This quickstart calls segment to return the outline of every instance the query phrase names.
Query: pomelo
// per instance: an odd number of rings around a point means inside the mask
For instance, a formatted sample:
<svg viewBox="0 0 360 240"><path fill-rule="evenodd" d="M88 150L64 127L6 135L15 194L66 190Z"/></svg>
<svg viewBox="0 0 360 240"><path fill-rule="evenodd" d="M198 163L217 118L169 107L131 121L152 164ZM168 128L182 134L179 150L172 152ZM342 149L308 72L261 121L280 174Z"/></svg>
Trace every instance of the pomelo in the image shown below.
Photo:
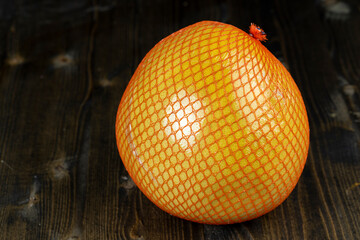
<svg viewBox="0 0 360 240"><path fill-rule="evenodd" d="M129 174L139 188L152 202L165 211L175 216L200 223L217 224L237 223L255 218L269 212L283 202L295 187L302 172L307 156L309 144L309 128L307 114L301 94L290 74L286 69L262 44L259 40L266 39L264 32L253 24L249 34L231 25L210 21L203 21L179 30L159 42L144 58L136 70L121 99L116 118L116 136L118 149L122 160Z"/></svg>

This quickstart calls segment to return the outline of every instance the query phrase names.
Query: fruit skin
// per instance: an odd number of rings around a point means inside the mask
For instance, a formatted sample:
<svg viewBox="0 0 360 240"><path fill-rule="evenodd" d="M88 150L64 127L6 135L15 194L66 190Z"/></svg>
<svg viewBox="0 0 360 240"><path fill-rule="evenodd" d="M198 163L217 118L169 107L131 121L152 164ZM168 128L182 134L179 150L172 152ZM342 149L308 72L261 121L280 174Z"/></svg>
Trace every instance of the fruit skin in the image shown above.
<svg viewBox="0 0 360 240"><path fill-rule="evenodd" d="M116 132L117 146L122 160L129 174L141 191L155 204L168 213L192 221L210 224L226 224L243 222L260 216L272 210L283 202L295 187L305 164L309 145L309 126L305 107L300 93L293 79L284 67L259 41L236 27L226 24L210 21L204 21L189 26L174 33L159 42L144 58L135 72L121 99L116 118Z"/></svg>

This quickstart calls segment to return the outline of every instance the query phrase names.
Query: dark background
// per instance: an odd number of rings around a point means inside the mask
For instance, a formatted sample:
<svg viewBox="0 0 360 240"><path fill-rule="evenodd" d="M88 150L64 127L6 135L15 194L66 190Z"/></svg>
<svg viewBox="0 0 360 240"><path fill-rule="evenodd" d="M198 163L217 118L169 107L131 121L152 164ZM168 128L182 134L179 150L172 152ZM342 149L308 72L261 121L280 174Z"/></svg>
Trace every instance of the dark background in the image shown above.
<svg viewBox="0 0 360 240"><path fill-rule="evenodd" d="M236 239L360 239L360 128L360 2L353 0L336 1L320 0L270 0L266 1L232 0L225 1L215 0L200 1L184 0L94 0L34 1L18 0L12 1L0 0L0 239L185 239L211 239L215 240ZM194 223L173 217L159 209L143 195L129 178L116 149L114 124L117 107L125 88L141 59L158 41L180 28L205 19L226 22L247 31L251 21L265 29L269 40L263 44L288 68L302 93L309 116L311 139L308 159L298 185L286 201L272 212L252 221L234 225L214 226Z"/></svg>

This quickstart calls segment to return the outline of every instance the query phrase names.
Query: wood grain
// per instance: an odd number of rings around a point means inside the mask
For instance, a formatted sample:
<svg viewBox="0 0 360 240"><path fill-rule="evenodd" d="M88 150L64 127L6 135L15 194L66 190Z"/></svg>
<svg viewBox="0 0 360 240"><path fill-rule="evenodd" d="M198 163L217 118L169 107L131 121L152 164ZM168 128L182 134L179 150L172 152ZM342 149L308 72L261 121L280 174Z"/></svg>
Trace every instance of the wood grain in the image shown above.
<svg viewBox="0 0 360 240"><path fill-rule="evenodd" d="M351 10L350 15L329 15L325 5L313 0L295 1L278 0L264 1L227 0L171 1L160 0L148 1L114 1L110 0L74 1L67 0L59 2L0 1L0 235L0 239L193 239L215 240L230 239L360 239L360 108L360 31L360 4L354 0L346 1ZM216 226L194 223L171 216L155 206L139 191L126 172L116 149L114 124L117 107L128 82L140 61L151 48L164 37L185 26L206 19L226 22L246 30L251 22L258 24L267 32L269 40L264 44L290 71L302 93L308 112L311 130L311 142L307 163L298 185L286 201L273 211L257 219L239 224Z"/></svg>

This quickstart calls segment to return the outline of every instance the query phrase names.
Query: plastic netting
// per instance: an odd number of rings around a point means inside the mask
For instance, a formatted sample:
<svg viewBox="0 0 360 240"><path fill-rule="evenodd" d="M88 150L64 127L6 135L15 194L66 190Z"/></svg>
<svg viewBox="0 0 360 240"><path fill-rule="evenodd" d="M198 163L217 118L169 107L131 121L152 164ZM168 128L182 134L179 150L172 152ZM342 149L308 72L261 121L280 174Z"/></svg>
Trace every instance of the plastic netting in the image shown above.
<svg viewBox="0 0 360 240"><path fill-rule="evenodd" d="M182 29L159 42L143 59L133 76L121 100L116 120L116 132L117 144L121 158L129 174L141 191L160 208L173 215L196 222L218 224L241 222L263 215L276 207L287 198L295 186L301 174L306 160L309 143L309 129L306 111L301 95L293 79L284 67L260 42L241 30L223 23L204 21Z"/></svg>

